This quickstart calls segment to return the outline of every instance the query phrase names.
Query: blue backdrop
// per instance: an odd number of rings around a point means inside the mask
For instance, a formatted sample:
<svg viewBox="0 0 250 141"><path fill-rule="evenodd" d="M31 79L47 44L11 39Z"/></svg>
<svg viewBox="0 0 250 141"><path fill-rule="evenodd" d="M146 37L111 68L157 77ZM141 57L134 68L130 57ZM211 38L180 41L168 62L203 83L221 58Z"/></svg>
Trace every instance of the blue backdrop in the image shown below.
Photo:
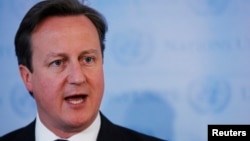
<svg viewBox="0 0 250 141"><path fill-rule="evenodd" d="M106 42L105 59L105 95L100 109L115 123L149 134L173 141L207 141L207 124L250 124L250 118L250 22L250 0L244 0L130 0L87 0L89 5L99 10L107 19L109 26ZM37 0L0 0L0 61L1 65L0 72L0 111L1 115L0 126L0 135L27 124L36 117L36 105L26 90L19 76L13 41L16 30L22 18L27 11Z"/></svg>

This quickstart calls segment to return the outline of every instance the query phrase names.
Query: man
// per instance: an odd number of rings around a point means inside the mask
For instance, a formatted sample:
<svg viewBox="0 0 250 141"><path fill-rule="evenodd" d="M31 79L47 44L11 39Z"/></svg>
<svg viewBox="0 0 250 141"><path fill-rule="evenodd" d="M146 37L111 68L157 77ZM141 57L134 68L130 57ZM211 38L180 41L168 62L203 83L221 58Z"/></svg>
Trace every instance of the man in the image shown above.
<svg viewBox="0 0 250 141"><path fill-rule="evenodd" d="M25 86L36 102L38 115L35 120L27 126L7 134L0 138L0 141L52 141L58 139L66 139L70 141L78 141L82 140L91 141L156 141L161 140L154 137L142 134L123 127L115 125L108 120L99 110L104 90L103 57L105 35L107 28L104 18L95 10L85 5L83 5L76 0L46 0L38 3L29 10L22 21L15 37L15 49L18 61L20 74Z"/></svg>

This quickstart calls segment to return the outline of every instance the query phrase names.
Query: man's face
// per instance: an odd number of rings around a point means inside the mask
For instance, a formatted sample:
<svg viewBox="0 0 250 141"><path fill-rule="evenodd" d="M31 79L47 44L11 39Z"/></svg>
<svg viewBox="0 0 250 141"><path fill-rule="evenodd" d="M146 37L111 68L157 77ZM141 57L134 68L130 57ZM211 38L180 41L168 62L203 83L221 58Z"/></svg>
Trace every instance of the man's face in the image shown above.
<svg viewBox="0 0 250 141"><path fill-rule="evenodd" d="M29 72L23 65L19 67L23 79L28 90L33 92L34 97L37 104L38 113L41 120L49 129L60 134L61 130L64 132L77 132L84 129L92 123L98 113L104 89L103 63L101 50L97 31L95 27L87 17L82 15L78 16L51 17L40 23L32 34L31 40L32 50L32 59L33 73Z"/></svg>

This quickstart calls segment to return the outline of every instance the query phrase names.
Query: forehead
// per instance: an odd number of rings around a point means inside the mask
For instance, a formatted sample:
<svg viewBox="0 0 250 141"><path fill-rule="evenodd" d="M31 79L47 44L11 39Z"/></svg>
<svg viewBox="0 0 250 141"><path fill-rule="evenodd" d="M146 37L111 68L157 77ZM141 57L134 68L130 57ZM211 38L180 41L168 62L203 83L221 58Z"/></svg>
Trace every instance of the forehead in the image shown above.
<svg viewBox="0 0 250 141"><path fill-rule="evenodd" d="M36 27L33 32L33 34L40 31L52 31L58 29L62 29L66 27L70 27L79 26L85 27L89 29L96 29L94 25L91 20L86 17L87 16L81 15L71 15L67 16L55 16L49 17L41 21Z"/></svg>
<svg viewBox="0 0 250 141"><path fill-rule="evenodd" d="M78 15L76 16L58 16L50 17L41 22L35 29L31 36L31 45L34 52L34 49L38 51L39 50L45 50L49 51L56 50L60 50L63 48L69 50L80 46L85 48L85 49L93 47L96 48L100 49L100 45L98 33L96 28L94 25L86 16L82 15ZM68 47L70 46L71 48Z"/></svg>
<svg viewBox="0 0 250 141"><path fill-rule="evenodd" d="M90 42L95 41L99 41L99 38L97 30L93 23L86 16L82 15L75 15L73 16L56 16L50 17L41 22L34 30L31 36L31 42L32 46L35 45L47 42L49 41L54 42L53 40L57 40L61 39L65 40L75 38L76 41L77 39L86 41Z"/></svg>

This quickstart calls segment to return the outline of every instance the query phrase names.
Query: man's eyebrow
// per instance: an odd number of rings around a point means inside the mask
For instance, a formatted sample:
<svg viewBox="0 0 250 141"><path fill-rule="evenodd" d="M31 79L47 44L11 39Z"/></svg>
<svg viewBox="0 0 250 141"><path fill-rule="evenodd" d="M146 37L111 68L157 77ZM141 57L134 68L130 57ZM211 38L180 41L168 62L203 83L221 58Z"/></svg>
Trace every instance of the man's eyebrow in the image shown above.
<svg viewBox="0 0 250 141"><path fill-rule="evenodd" d="M58 53L52 52L48 54L47 53L46 58L55 57L63 57L68 56L64 53Z"/></svg>
<svg viewBox="0 0 250 141"><path fill-rule="evenodd" d="M98 51L95 49L88 49L90 50L85 50L80 53L81 55L90 54L98 54Z"/></svg>
<svg viewBox="0 0 250 141"><path fill-rule="evenodd" d="M45 56L47 57L45 58L56 57L67 57L67 54L65 53L59 53L51 52ZM81 52L80 51L80 55L93 54L98 54L98 51L95 49L88 49L90 50L85 50Z"/></svg>

